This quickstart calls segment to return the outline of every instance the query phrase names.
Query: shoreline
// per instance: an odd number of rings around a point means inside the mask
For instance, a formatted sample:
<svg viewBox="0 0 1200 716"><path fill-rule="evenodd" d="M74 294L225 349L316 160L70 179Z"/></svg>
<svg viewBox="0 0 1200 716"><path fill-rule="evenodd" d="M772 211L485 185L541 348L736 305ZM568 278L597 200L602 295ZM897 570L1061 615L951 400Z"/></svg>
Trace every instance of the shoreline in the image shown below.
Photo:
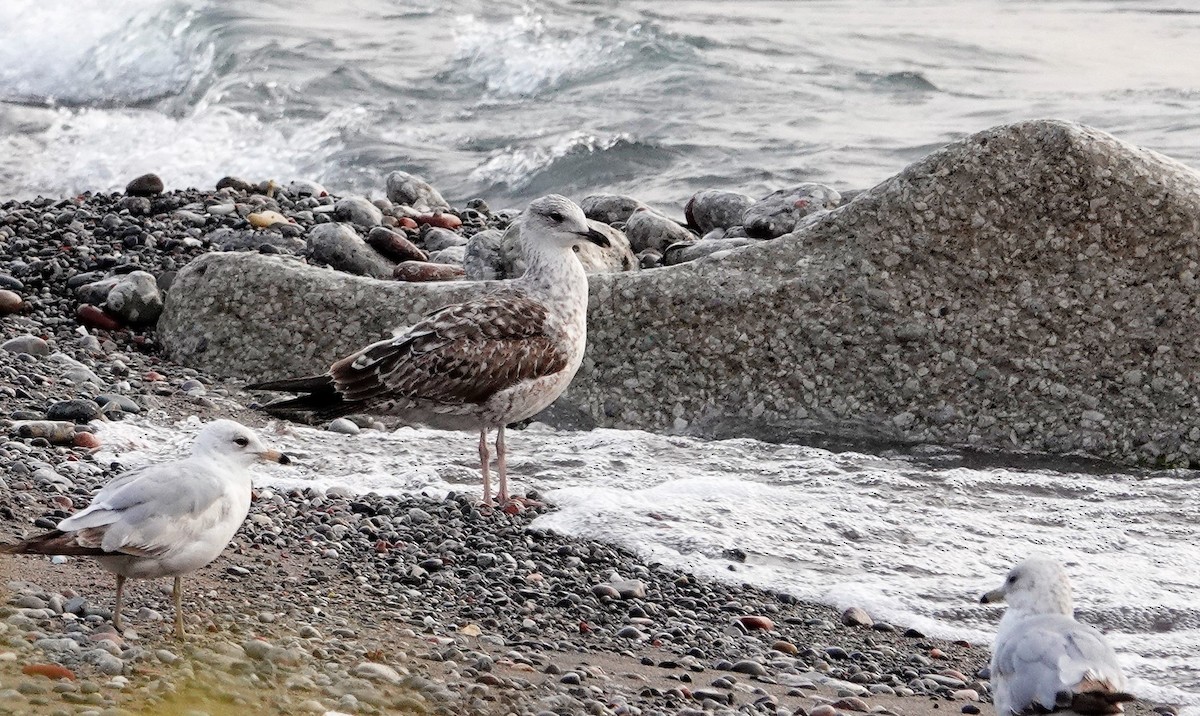
<svg viewBox="0 0 1200 716"><path fill-rule="evenodd" d="M358 495L336 488L325 491L257 489L250 517L221 558L184 582L185 607L193 637L181 644L168 637L169 601L162 584L131 583L125 635L111 632L112 578L84 559L63 564L13 556L0 559L0 713L12 703L16 713L207 713L479 713L797 713L813 716L876 710L930 716L934 711L988 709L986 686L976 673L988 660L988 647L842 624L839 611L748 586L703 579L660 567L612 545L526 529L534 515L483 515L471 500ZM217 193L191 190L149 199L116 195L5 204L0 209L0 236L9 255L0 269L0 287L20 299L4 311L0 374L0 405L9 439L1 446L0 539L10 541L45 528L86 504L96 487L114 477L110 466L98 463L93 421L140 417L165 424L194 415L204 420L229 416L261 430L266 423L236 382L166 360L152 327L119 322L86 287L146 270L170 293L170 279L190 260L220 248L204 239L197 220L212 228L217 220L180 207L217 198ZM60 682L21 672L33 664L59 664L77 678ZM66 434L20 435L19 426L49 420L67 424ZM645 595L623 598L611 575L642 583ZM296 239L295 229L283 228L275 240Z"/></svg>

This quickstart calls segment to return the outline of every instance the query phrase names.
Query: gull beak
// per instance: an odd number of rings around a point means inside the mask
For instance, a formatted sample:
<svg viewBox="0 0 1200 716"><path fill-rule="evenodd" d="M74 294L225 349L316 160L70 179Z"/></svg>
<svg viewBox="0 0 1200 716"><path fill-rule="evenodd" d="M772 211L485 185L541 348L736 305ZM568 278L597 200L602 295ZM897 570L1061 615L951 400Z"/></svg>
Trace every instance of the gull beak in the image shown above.
<svg viewBox="0 0 1200 716"><path fill-rule="evenodd" d="M266 450L260 454L261 458L266 461L275 462L282 465L289 465L292 461L288 455L276 450Z"/></svg>
<svg viewBox="0 0 1200 716"><path fill-rule="evenodd" d="M603 248L607 248L611 247L611 243L606 235L601 232L589 227L588 231L580 233L579 234L582 238L594 244Z"/></svg>
<svg viewBox="0 0 1200 716"><path fill-rule="evenodd" d="M1005 593L1002 587L988 592L982 595L980 599L980 604L990 604L1003 602L1005 598Z"/></svg>

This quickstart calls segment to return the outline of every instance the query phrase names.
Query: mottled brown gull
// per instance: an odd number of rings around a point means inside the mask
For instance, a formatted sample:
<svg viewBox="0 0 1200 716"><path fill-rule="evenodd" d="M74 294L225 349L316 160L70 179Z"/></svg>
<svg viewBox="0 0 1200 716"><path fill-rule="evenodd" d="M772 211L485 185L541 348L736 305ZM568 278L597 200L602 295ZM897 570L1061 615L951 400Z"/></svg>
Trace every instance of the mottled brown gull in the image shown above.
<svg viewBox="0 0 1200 716"><path fill-rule="evenodd" d="M1117 714L1123 711L1122 702L1135 700L1126 690L1126 681L1113 650L1099 630L1074 620L1071 587L1062 566L1051 560L1036 558L1024 561L1010 571L1003 586L983 595L981 603L1007 602L1009 606L999 625L990 666L993 697L997 716L1019 716L1036 713L1042 714L1060 711L1082 714Z"/></svg>
<svg viewBox="0 0 1200 716"><path fill-rule="evenodd" d="M267 448L253 431L231 420L215 420L200 430L189 457L130 470L101 488L87 508L61 521L54 530L13 545L0 545L0 552L95 557L102 567L116 575L116 600L112 624L121 630L124 585L127 578L145 579L173 576L174 627L177 637L184 636L182 609L182 576L205 566L221 554L247 516L251 501L251 478L248 467L259 459L286 464L291 460L282 453Z"/></svg>
<svg viewBox="0 0 1200 716"><path fill-rule="evenodd" d="M495 453L499 480L498 499L502 505L510 501L507 482L505 426L533 416L553 402L567 387L580 365L586 341L587 278L573 248L585 240L607 248L609 239L589 226L581 208L562 196L550 195L534 200L520 217L520 237L527 267L522 277L501 283L483 296L435 311L414 325L335 362L324 375L254 384L249 389L290 391L305 394L264 406L266 412L286 417L310 416L323 419L360 412L394 416L405 422L447 430L478 430L484 504L491 504L488 431L496 429Z"/></svg>

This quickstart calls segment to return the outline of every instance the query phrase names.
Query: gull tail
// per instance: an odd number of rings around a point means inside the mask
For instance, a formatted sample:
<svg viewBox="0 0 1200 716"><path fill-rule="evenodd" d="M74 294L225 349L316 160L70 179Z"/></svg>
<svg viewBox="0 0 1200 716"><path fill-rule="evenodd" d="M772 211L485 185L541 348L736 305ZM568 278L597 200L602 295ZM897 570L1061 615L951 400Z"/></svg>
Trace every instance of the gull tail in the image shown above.
<svg viewBox="0 0 1200 716"><path fill-rule="evenodd" d="M83 556L101 556L110 554L99 548L82 546L77 542L75 533L54 530L14 544L0 544L0 553Z"/></svg>
<svg viewBox="0 0 1200 716"><path fill-rule="evenodd" d="M354 406L346 402L336 388L330 374L258 383L246 386L246 390L267 390L302 393L299 397L273 402L261 407L264 412L284 418L295 419L306 415L321 419L330 419L354 412Z"/></svg>
<svg viewBox="0 0 1200 716"><path fill-rule="evenodd" d="M1135 701L1136 697L1128 693L1116 690L1105 680L1085 677L1076 687L1071 695L1070 710L1086 716L1099 716L1124 713L1122 703Z"/></svg>

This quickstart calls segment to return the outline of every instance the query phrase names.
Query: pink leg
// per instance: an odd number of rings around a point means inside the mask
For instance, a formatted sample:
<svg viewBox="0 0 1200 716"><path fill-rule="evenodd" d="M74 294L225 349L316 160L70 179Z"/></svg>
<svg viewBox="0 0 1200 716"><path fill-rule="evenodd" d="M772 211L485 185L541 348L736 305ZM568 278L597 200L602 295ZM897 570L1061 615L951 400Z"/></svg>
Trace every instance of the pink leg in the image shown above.
<svg viewBox="0 0 1200 716"><path fill-rule="evenodd" d="M489 454L487 436L487 428L485 427L480 429L479 450L483 483L483 503L486 507L492 505L490 486L489 461Z"/></svg>
<svg viewBox="0 0 1200 716"><path fill-rule="evenodd" d="M502 506L509 501L509 496L507 482L506 460L505 427L503 424L498 427L496 442L497 470L499 477L499 486L498 501Z"/></svg>

